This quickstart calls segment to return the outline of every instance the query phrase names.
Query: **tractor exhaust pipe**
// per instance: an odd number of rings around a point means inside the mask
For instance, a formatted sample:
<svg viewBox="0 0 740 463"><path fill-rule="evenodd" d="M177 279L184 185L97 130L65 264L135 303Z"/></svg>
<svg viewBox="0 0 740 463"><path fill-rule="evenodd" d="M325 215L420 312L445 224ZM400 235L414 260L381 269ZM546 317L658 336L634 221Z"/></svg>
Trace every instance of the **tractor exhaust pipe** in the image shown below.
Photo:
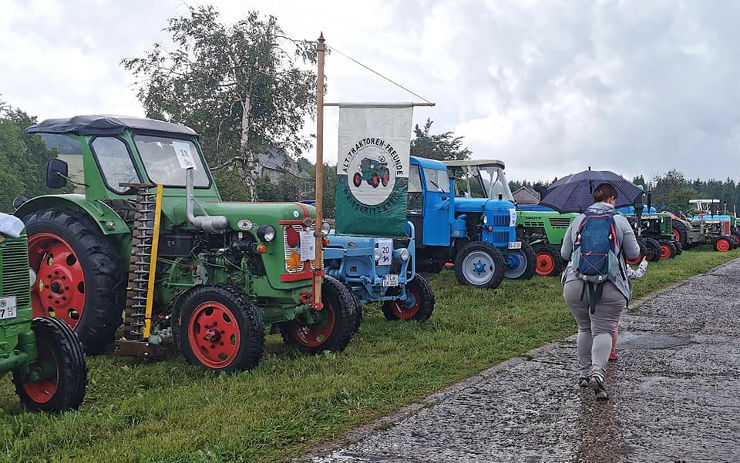
<svg viewBox="0 0 740 463"><path fill-rule="evenodd" d="M224 216L198 216L194 216L193 205L195 201L194 192L193 168L189 167L186 171L186 213L188 221L197 229L210 233L221 234L225 232L228 228L228 219Z"/></svg>

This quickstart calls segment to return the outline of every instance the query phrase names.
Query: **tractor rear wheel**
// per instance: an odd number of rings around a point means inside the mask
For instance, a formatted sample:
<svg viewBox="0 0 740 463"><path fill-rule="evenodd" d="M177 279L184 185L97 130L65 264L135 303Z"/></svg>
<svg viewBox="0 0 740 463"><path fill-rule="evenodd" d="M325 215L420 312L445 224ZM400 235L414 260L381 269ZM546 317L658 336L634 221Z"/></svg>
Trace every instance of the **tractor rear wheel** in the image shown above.
<svg viewBox="0 0 740 463"><path fill-rule="evenodd" d="M675 257L676 253L676 249L672 242L665 240L661 240L659 241L661 260L667 259Z"/></svg>
<svg viewBox="0 0 740 463"><path fill-rule="evenodd" d="M38 355L37 363L43 378L31 382L29 375L20 368L13 370L13 378L16 392L25 408L31 411L58 412L77 409L83 400L87 384L87 368L83 348L77 337L69 326L58 319L51 317L41 317L31 320L31 328L35 336Z"/></svg>
<svg viewBox="0 0 740 463"><path fill-rule="evenodd" d="M100 354L113 339L115 331L122 321L122 313L125 303L125 281L122 261L116 249L100 230L97 224L85 215L74 211L58 209L48 209L33 213L24 218L28 237L30 267L36 272L37 280L32 289L33 317L52 316L63 321L72 327L88 354Z"/></svg>
<svg viewBox="0 0 740 463"><path fill-rule="evenodd" d="M406 284L406 291L410 301L393 300L395 301L385 301L382 306L382 310L386 320L411 320L424 321L430 318L434 308L435 301L433 292L430 285L420 274L416 274L412 280Z"/></svg>
<svg viewBox="0 0 740 463"><path fill-rule="evenodd" d="M516 249L508 250L508 255L505 259L506 266L505 271L505 277L511 279L521 279L528 280L532 278L535 273L536 267L536 256L534 251L530 245L525 242L521 242L521 249Z"/></svg>
<svg viewBox="0 0 740 463"><path fill-rule="evenodd" d="M645 252L645 256L648 262L658 262L661 258L661 253L660 246L657 240L650 238L644 238L646 248Z"/></svg>
<svg viewBox="0 0 740 463"><path fill-rule="evenodd" d="M545 276L557 276L562 270L562 258L559 252L556 251L554 247L543 243L538 243L533 246L536 258L536 266L535 271L538 275Z"/></svg>
<svg viewBox="0 0 740 463"><path fill-rule="evenodd" d="M323 308L313 312L313 321L310 325L301 317L290 322L281 323L280 330L284 341L288 344L294 346L304 354L316 354L326 350L333 351L342 351L348 344L355 332L358 325L357 319L358 315L357 300L346 286L334 278L325 275L322 286L322 296Z"/></svg>
<svg viewBox="0 0 740 463"><path fill-rule="evenodd" d="M740 233L734 231L732 232L731 232L729 236L731 237L734 243L735 247L736 247L740 246Z"/></svg>
<svg viewBox="0 0 740 463"><path fill-rule="evenodd" d="M388 169L384 169L382 173L381 179L381 183L383 187L386 187L388 185L390 178Z"/></svg>
<svg viewBox="0 0 740 463"><path fill-rule="evenodd" d="M731 238L723 235L716 238L713 244L714 250L720 252L725 252L729 251L732 247Z"/></svg>
<svg viewBox="0 0 740 463"><path fill-rule="evenodd" d="M479 241L475 241L467 244L461 248L456 257L454 267L457 280L464 285L470 285L479 288L495 288L499 286L504 277L505 262L501 252L492 245L486 242Z"/></svg>
<svg viewBox="0 0 740 463"><path fill-rule="evenodd" d="M251 369L257 366L263 354L265 337L263 322L258 308L249 298L233 287L202 285L194 288L185 295L180 305L179 316L179 348L189 363L201 366L209 370L231 372Z"/></svg>
<svg viewBox="0 0 740 463"><path fill-rule="evenodd" d="M353 183L355 187L359 187L360 186L362 181L362 177L360 173L355 173L353 177Z"/></svg>
<svg viewBox="0 0 740 463"><path fill-rule="evenodd" d="M380 178L378 174L379 173L373 173L370 180L370 183L373 188L377 188L380 183Z"/></svg>
<svg viewBox="0 0 740 463"><path fill-rule="evenodd" d="M677 241L673 241L672 243L676 248L676 255L681 255L683 251L683 247L681 243Z"/></svg>
<svg viewBox="0 0 740 463"><path fill-rule="evenodd" d="M685 224L681 222L676 220L672 220L672 229L671 231L674 237L675 241L679 242L685 247L687 243L688 237L688 230Z"/></svg>

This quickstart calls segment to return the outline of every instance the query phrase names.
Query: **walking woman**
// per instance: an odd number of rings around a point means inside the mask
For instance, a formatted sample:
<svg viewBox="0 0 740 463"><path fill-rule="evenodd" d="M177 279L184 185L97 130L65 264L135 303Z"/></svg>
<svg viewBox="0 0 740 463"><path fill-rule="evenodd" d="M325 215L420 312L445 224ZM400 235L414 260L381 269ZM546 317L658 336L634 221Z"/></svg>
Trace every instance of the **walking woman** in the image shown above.
<svg viewBox="0 0 740 463"><path fill-rule="evenodd" d="M586 214L582 214L575 218L569 227L564 238L561 250L562 257L570 261L574 249L581 244L582 223L587 214L613 215L614 225L613 232L604 235L604 240L613 239L618 266L615 276L603 282L595 294L591 287L587 291L587 285L592 285L579 277L571 262L567 265L563 278L564 283L563 296L578 325L577 352L580 372L579 383L580 387L591 387L594 391L597 399L608 400L608 395L605 388L605 375L612 344L612 340L621 312L625 310L631 295L631 284L627 276L625 258L634 259L639 255L640 250L632 228L625 217L615 213L614 205L617 197L617 191L611 184L601 183L593 193L595 203L588 208ZM590 304L591 297L595 300L595 304Z"/></svg>

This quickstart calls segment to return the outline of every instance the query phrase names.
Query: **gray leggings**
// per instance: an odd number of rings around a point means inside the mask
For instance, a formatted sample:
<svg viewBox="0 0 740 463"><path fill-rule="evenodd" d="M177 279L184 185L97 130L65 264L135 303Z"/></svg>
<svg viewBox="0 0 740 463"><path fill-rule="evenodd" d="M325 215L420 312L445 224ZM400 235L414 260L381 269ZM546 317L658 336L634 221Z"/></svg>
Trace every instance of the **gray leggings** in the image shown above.
<svg viewBox="0 0 740 463"><path fill-rule="evenodd" d="M578 325L577 349L580 373L581 377L587 377L591 373L597 373L604 377L611 348L612 338L621 313L626 308L627 300L612 282L605 282L601 299L596 306L594 315L589 312L589 298L588 289L584 290L584 282L577 280L571 280L565 284L563 292L564 300L569 307Z"/></svg>

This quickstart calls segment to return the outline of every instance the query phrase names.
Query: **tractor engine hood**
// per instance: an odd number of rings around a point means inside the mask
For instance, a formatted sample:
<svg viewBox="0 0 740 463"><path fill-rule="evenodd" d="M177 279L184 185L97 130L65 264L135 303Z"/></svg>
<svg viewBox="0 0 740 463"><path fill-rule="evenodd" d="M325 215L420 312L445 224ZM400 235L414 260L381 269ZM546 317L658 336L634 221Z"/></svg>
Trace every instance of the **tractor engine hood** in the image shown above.
<svg viewBox="0 0 740 463"><path fill-rule="evenodd" d="M463 198L455 197L455 212L468 212L472 213L475 212L480 213L486 211L505 210L514 209L515 206L510 202L505 200L478 198Z"/></svg>
<svg viewBox="0 0 740 463"><path fill-rule="evenodd" d="M239 222L243 220L249 220L254 228L260 225L266 224L275 225L289 223L300 224L306 217L315 218L315 207L300 203L262 203L240 202L199 202L202 209L195 204L195 216L203 215L203 209L209 216L223 216L227 218L229 229L234 230L244 230L244 221L240 227ZM184 216L184 206L182 210Z"/></svg>

